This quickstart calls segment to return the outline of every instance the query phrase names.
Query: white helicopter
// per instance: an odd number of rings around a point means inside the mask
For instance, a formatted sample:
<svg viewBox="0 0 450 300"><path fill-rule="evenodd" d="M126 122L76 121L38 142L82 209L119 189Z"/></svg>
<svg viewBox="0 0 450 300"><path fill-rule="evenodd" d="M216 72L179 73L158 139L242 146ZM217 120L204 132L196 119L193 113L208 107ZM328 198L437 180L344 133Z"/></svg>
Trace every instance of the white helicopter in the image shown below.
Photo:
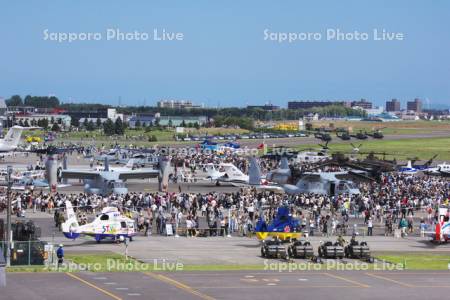
<svg viewBox="0 0 450 300"><path fill-rule="evenodd" d="M67 220L62 224L62 230L65 237L71 239L75 239L82 235L90 236L94 237L97 242L107 238L110 238L114 240L122 238L127 238L131 241L136 234L135 225L135 221L123 215L122 215L116 207L107 207L103 208L102 212L97 216L93 222L83 225L79 225L70 200L65 202L66 208L66 216Z"/></svg>

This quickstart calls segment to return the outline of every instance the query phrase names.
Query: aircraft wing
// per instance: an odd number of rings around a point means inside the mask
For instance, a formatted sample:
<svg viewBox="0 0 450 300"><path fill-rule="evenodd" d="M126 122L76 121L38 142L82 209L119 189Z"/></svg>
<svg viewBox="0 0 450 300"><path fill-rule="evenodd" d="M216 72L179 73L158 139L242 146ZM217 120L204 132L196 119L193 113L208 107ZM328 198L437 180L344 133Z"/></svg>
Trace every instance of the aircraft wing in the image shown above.
<svg viewBox="0 0 450 300"><path fill-rule="evenodd" d="M128 171L120 172L119 179L123 180L132 179L142 179L158 177L160 173L160 171L155 169L151 169L145 170L146 169L142 169L140 170L132 170Z"/></svg>
<svg viewBox="0 0 450 300"><path fill-rule="evenodd" d="M94 171L84 170L62 170L62 177L68 179L94 179L99 175L98 173Z"/></svg>

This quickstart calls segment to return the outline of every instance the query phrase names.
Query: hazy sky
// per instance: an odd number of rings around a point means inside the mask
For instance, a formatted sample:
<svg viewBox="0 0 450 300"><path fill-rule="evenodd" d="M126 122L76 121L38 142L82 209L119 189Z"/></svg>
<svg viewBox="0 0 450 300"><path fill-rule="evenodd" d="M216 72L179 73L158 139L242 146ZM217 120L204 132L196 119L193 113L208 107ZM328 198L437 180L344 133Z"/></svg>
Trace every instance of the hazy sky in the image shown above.
<svg viewBox="0 0 450 300"><path fill-rule="evenodd" d="M287 101L296 99L335 100L366 98L380 104L393 97L405 101L417 97L430 99L431 103L450 103L450 1L359 1L197 1L58 1L3 1L0 5L0 96L8 97L14 94L57 95L62 101L117 103L120 95L122 104L153 104L160 98L187 99L210 106L243 106L247 104L263 104L269 101L286 107ZM264 40L266 28L271 32L309 32L322 34L322 40L285 42ZM63 42L45 40L45 29L50 33L101 33L101 40ZM106 32L107 28L117 28L123 32L138 31L149 35L146 41L119 41L107 40ZM326 29L338 29L344 32L369 32L369 41L343 41L327 40ZM153 29L184 33L183 41L153 41ZM403 41L373 41L373 29L404 33Z"/></svg>

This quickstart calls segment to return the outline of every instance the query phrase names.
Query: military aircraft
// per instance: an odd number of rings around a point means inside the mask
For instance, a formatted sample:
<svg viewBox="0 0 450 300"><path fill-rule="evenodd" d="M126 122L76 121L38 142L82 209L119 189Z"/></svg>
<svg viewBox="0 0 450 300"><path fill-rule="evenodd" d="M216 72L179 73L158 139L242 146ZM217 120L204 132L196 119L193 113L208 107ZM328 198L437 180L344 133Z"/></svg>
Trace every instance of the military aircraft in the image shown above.
<svg viewBox="0 0 450 300"><path fill-rule="evenodd" d="M107 207L103 208L102 212L97 216L93 222L83 225L79 225L77 218L70 201L65 201L66 211L66 220L62 225L62 231L65 237L71 239L75 239L82 235L90 236L94 237L97 242L107 238L110 238L114 240L120 238L120 237L127 238L131 241L136 232L135 227L135 221L121 214L117 207Z"/></svg>
<svg viewBox="0 0 450 300"><path fill-rule="evenodd" d="M93 158L99 163L104 162L106 158L108 159L109 163L114 163L118 164L125 159L126 161L127 159L127 151L123 149L118 148L114 148L105 153L97 155Z"/></svg>
<svg viewBox="0 0 450 300"><path fill-rule="evenodd" d="M413 161L409 160L406 166L401 166L398 171L403 174L406 174L413 175L417 173L420 170L414 167L413 168L412 162Z"/></svg>
<svg viewBox="0 0 450 300"><path fill-rule="evenodd" d="M359 188L351 181L337 178L336 176L343 176L348 175L349 172L343 171L341 172L306 172L298 181L296 185L285 184L283 187L286 193L292 195L303 193L310 193L334 196L334 195L345 194L353 195L354 194L360 194Z"/></svg>
<svg viewBox="0 0 450 300"><path fill-rule="evenodd" d="M217 182L218 179L226 174L225 171L224 164L218 164L208 163L203 165L202 164L202 168L205 173L206 173L206 177L203 179L209 180L215 182Z"/></svg>
<svg viewBox="0 0 450 300"><path fill-rule="evenodd" d="M12 126L8 131L6 135L3 139L0 139L0 152L0 156L5 156L4 152L5 153L14 151L17 149L22 133L25 128L20 126Z"/></svg>
<svg viewBox="0 0 450 300"><path fill-rule="evenodd" d="M288 183L291 177L291 171L287 157L282 157L280 161L280 163L279 168L269 172L266 175L266 180L277 183L278 184L284 184Z"/></svg>
<svg viewBox="0 0 450 300"><path fill-rule="evenodd" d="M310 151L307 150L299 152L294 160L297 163L315 163L330 159L330 156L326 153L322 151Z"/></svg>
<svg viewBox="0 0 450 300"><path fill-rule="evenodd" d="M357 146L356 146L352 143L349 144L351 145L353 149L352 150L352 154L359 154L360 150L362 146L362 144L360 144Z"/></svg>
<svg viewBox="0 0 450 300"><path fill-rule="evenodd" d="M125 170L119 170L117 171L110 169L108 157L105 157L104 170L78 170L74 169L62 170L61 175L63 179L83 179L85 184L84 189L86 193L103 195L116 194L126 194L128 190L124 182L128 179L139 179L154 178L160 176L160 170L147 168L132 170L131 169Z"/></svg>
<svg viewBox="0 0 450 300"><path fill-rule="evenodd" d="M300 224L299 220L294 219L289 212L289 207L283 206L278 208L277 213L272 223L268 224L265 221L261 212L260 217L255 227L256 237L261 240L264 240L268 237L275 237L281 240L294 239L300 238L301 234L300 229L299 231Z"/></svg>
<svg viewBox="0 0 450 300"><path fill-rule="evenodd" d="M450 164L449 164L445 162L441 164L439 164L435 167L431 167L425 170L424 172L429 175L441 175L446 176L447 174L450 175Z"/></svg>
<svg viewBox="0 0 450 300"><path fill-rule="evenodd" d="M232 164L223 164L226 165L225 171L225 175L219 177L217 181L219 184L223 182L226 183L230 183L236 186L245 186L252 187L258 190L271 191L279 193L285 192L281 186L272 183L263 178L262 175L259 164L255 157L251 157L250 162L248 175L245 174L240 170Z"/></svg>

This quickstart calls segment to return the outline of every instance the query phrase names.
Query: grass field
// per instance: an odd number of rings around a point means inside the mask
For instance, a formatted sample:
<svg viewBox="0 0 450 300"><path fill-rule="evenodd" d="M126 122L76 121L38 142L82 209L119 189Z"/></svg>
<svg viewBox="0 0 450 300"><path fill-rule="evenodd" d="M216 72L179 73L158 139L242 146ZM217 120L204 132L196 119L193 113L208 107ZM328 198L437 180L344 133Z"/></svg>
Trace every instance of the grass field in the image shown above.
<svg viewBox="0 0 450 300"><path fill-rule="evenodd" d="M435 137L437 138L408 139L394 140L375 140L371 139L365 141L355 140L343 143L333 144L329 144L330 151L333 153L338 152L351 153L353 147L349 144L352 143L356 146L362 144L360 151L363 153L373 152L386 153L386 159L393 159L394 157L398 160L404 161L410 158L417 157L421 160L427 160L436 154L438 154L437 161L450 161L450 138ZM302 145L297 147L297 149L305 149L311 147L318 147L316 143L315 145Z"/></svg>
<svg viewBox="0 0 450 300"><path fill-rule="evenodd" d="M397 264L402 264L406 270L448 270L450 262L450 255L440 254L418 253L406 253L402 254L390 253L379 253L376 257L387 262Z"/></svg>
<svg viewBox="0 0 450 300"><path fill-rule="evenodd" d="M285 271L290 270L339 270L351 268L348 270L358 270L358 266L363 270L379 270L385 264L395 267L396 270L448 270L450 262L450 255L444 254L431 254L426 252L416 253L401 253L395 252L377 253L375 256L378 261L374 264L365 264L361 261L355 259L354 266L351 260L347 261L332 260L323 264L315 264L307 260L292 260L288 262L276 259L272 260L266 260L260 264L252 265L242 265L238 264L228 265L184 265L179 263L169 262L163 264L161 260L155 262L143 263L132 258L125 259L125 256L116 253L106 252L104 253L88 253L66 254L65 261L65 266L58 269L55 267L47 268L43 266L17 266L6 269L9 272L78 272L82 271L101 272L120 272L175 271L214 271L259 270Z"/></svg>

